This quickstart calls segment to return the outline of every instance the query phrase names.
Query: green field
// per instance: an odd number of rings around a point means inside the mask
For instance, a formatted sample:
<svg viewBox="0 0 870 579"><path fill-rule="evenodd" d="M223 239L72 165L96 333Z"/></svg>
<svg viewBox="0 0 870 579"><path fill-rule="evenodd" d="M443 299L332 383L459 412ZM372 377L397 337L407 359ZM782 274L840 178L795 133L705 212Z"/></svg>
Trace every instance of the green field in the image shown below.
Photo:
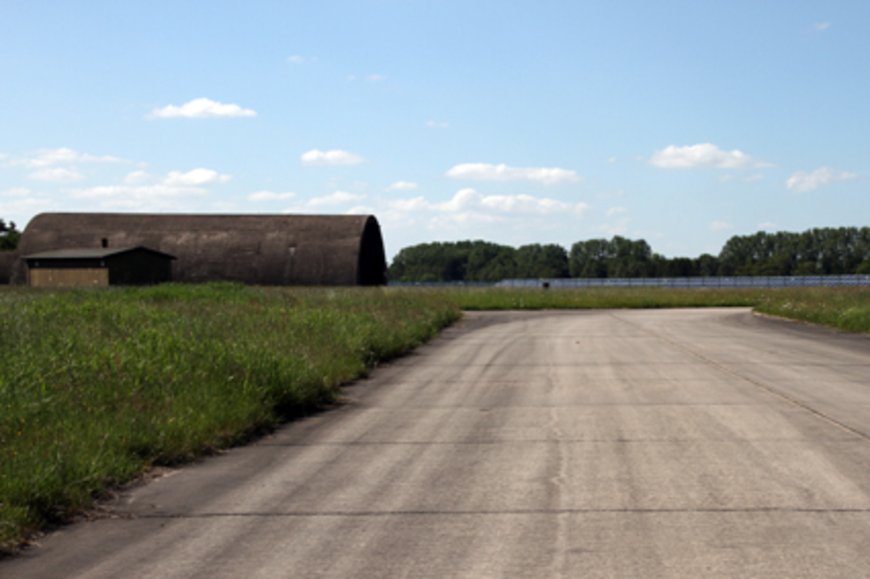
<svg viewBox="0 0 870 579"><path fill-rule="evenodd" d="M84 510L108 488L129 481L153 465L175 463L246 440L291 417L336 401L340 385L364 375L376 363L400 355L428 339L460 316L460 309L637 308L703 306L754 306L760 311L863 332L870 331L870 291L863 289L739 290L661 290L657 289L561 290L378 288L370 289L299 289L255 288L227 283L196 286L170 285L141 289L38 291L21 288L0 288L0 543L0 550L9 550L34 531Z"/></svg>
<svg viewBox="0 0 870 579"><path fill-rule="evenodd" d="M375 363L404 353L459 317L457 306L435 296L378 289L272 290L222 284L99 291L40 292L5 288L0 293L0 544L8 549L28 533L85 508L105 488L128 481L152 465L177 463L213 449L235 444L294 415L335 400L339 385L361 376Z"/></svg>

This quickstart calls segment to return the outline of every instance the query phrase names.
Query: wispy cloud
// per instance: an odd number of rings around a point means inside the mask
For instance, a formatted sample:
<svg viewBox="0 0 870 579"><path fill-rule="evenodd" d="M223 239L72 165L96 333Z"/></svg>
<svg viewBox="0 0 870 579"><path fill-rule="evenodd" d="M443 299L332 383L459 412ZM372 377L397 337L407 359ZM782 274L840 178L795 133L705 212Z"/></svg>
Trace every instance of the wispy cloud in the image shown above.
<svg viewBox="0 0 870 579"><path fill-rule="evenodd" d="M306 206L310 208L333 207L343 205L353 204L365 199L365 195L357 194L341 191L337 191L328 195L313 197L307 200Z"/></svg>
<svg viewBox="0 0 870 579"><path fill-rule="evenodd" d="M715 220L710 223L710 230L718 232L725 231L729 230L733 228L732 224L726 221L722 220Z"/></svg>
<svg viewBox="0 0 870 579"><path fill-rule="evenodd" d="M287 56L287 62L296 65L300 65L315 62L317 59L314 57L309 57L297 54Z"/></svg>
<svg viewBox="0 0 870 579"><path fill-rule="evenodd" d="M376 209L380 221L392 230L409 232L413 236L420 236L425 230L430 238L471 238L490 237L507 234L526 241L532 236L541 239L564 227L576 227L579 219L583 218L588 210L588 204L581 202L571 202L531 195L491 195L483 194L472 188L464 188L457 191L447 200L435 201L422 196L418 196L386 201Z"/></svg>
<svg viewBox="0 0 870 579"><path fill-rule="evenodd" d="M3 155L0 159L0 163L6 166L38 169L60 165L69 165L81 163L119 163L126 162L122 159L114 156L101 156L84 153L65 147L50 149L40 149L31 153L17 156L11 155Z"/></svg>
<svg viewBox="0 0 870 579"><path fill-rule="evenodd" d="M83 179L84 175L73 169L62 167L48 167L37 170L29 175L30 178L36 180L57 183L68 183Z"/></svg>
<svg viewBox="0 0 870 579"><path fill-rule="evenodd" d="M283 192L263 191L259 191L250 194L246 197L248 201L259 202L275 202L291 200L297 196L294 192Z"/></svg>
<svg viewBox="0 0 870 579"><path fill-rule="evenodd" d="M168 186L195 187L215 183L225 183L231 179L230 175L221 174L214 170L202 168L197 168L186 172L174 171L169 173L163 182Z"/></svg>
<svg viewBox="0 0 870 579"><path fill-rule="evenodd" d="M407 191L414 190L418 189L418 184L414 182L406 181L398 181L393 183L386 188L387 191Z"/></svg>
<svg viewBox="0 0 870 579"><path fill-rule="evenodd" d="M800 193L812 191L820 187L828 185L835 182L851 180L857 178L857 174L843 171L836 171L826 166L824 166L810 172L799 171L794 173L786 180L785 185L789 190Z"/></svg>
<svg viewBox="0 0 870 579"><path fill-rule="evenodd" d="M6 190L0 191L0 207L2 207L2 217L8 221L13 221L22 226L28 217L34 213L52 205L52 200L45 195L23 187L14 187Z"/></svg>
<svg viewBox="0 0 870 579"><path fill-rule="evenodd" d="M814 26L815 30L820 31L825 31L831 28L832 24L829 22L818 22L814 24Z"/></svg>
<svg viewBox="0 0 870 579"><path fill-rule="evenodd" d="M530 181L548 185L576 182L580 179L576 171L553 167L512 167L505 164L473 163L466 163L453 166L445 173L449 178L483 181Z"/></svg>
<svg viewBox="0 0 870 579"><path fill-rule="evenodd" d="M413 198L393 201L389 204L391 208L403 211L415 211L422 210L449 213L475 212L482 213L497 213L549 215L567 212L582 215L589 207L584 203L569 203L549 198L523 194L517 195L484 195L471 188L459 189L449 200L442 202L430 202L421 196Z"/></svg>
<svg viewBox="0 0 870 579"><path fill-rule="evenodd" d="M72 198L90 200L102 208L122 208L134 210L150 209L155 210L183 209L191 207L191 200L203 198L209 194L208 185L226 183L231 177L210 169L197 168L189 171L172 171L160 178L138 171L128 174L121 184L90 187L69 190L69 194Z"/></svg>
<svg viewBox="0 0 870 579"><path fill-rule="evenodd" d="M353 74L347 75L346 79L349 82L354 82L358 80L363 80L370 83L376 83L381 82L386 80L386 76L378 73L372 73L366 75L360 76Z"/></svg>
<svg viewBox="0 0 870 579"><path fill-rule="evenodd" d="M257 115L256 111L233 104L225 104L204 97L191 100L179 106L170 105L160 108L154 109L148 117L158 119L183 118L220 118L253 117Z"/></svg>
<svg viewBox="0 0 870 579"><path fill-rule="evenodd" d="M301 155L300 159L303 164L308 165L356 165L361 163L365 160L361 156L344 150L326 150L312 149Z"/></svg>
<svg viewBox="0 0 870 579"><path fill-rule="evenodd" d="M701 143L696 145L682 146L670 145L654 153L649 161L651 165L661 168L670 169L686 169L706 167L725 169L734 169L750 167L763 167L769 164L754 159L740 150L725 151L711 143Z"/></svg>
<svg viewBox="0 0 870 579"><path fill-rule="evenodd" d="M442 121L431 119L426 122L426 127L430 129L445 129L449 127L449 125L446 121Z"/></svg>

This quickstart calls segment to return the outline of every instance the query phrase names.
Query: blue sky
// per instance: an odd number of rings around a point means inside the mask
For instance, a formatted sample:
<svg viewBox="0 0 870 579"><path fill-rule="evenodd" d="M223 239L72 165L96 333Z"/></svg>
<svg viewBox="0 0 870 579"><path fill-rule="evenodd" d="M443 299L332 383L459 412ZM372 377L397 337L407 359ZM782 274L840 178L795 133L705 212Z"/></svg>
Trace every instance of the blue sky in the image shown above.
<svg viewBox="0 0 870 579"><path fill-rule="evenodd" d="M821 226L866 226L870 215L870 1L826 1L416 2L412 1L216 2L0 0L0 217L23 225L41 211L249 212L374 213L380 220L389 256L408 245L435 240L483 239L514 245L537 242L562 243L615 235L646 239L655 250L668 256L716 253L730 236L764 230L801 230Z"/></svg>

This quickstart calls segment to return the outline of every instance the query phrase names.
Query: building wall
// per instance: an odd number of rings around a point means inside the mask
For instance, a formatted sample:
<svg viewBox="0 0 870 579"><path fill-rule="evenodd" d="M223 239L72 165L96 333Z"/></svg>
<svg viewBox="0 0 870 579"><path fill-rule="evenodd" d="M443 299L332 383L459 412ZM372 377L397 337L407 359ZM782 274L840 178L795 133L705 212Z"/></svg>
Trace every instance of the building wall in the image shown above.
<svg viewBox="0 0 870 579"><path fill-rule="evenodd" d="M386 264L380 228L374 216L256 215L190 215L152 214L46 213L34 217L24 230L19 247L21 255L66 248L101 247L103 239L111 247L145 246L175 256L172 280L184 282L227 280L262 285L373 285L385 283ZM25 272L22 265L13 271L12 282L23 283Z"/></svg>
<svg viewBox="0 0 870 579"><path fill-rule="evenodd" d="M10 279L18 261L19 253L16 251L0 251L0 285L10 283Z"/></svg>
<svg viewBox="0 0 870 579"><path fill-rule="evenodd" d="M109 285L109 270L105 268L66 268L58 269L48 268L42 269L30 269L28 273L30 286L40 288L88 287L105 287Z"/></svg>

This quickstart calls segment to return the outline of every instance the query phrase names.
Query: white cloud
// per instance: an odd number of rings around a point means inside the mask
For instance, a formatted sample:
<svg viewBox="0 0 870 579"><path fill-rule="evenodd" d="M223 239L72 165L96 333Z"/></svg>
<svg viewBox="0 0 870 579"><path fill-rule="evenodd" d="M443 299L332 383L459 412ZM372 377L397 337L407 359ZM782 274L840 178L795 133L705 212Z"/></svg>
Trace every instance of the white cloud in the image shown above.
<svg viewBox="0 0 870 579"><path fill-rule="evenodd" d="M809 192L834 182L855 179L857 175L849 172L835 171L828 167L824 166L810 172L799 171L791 175L786 181L786 186L789 190L800 193Z"/></svg>
<svg viewBox="0 0 870 579"><path fill-rule="evenodd" d="M230 175L221 174L214 170L202 168L198 168L185 172L173 171L168 174L163 183L169 187L178 186L182 187L189 186L200 186L215 183L225 183L231 179Z"/></svg>
<svg viewBox="0 0 870 579"><path fill-rule="evenodd" d="M349 82L354 82L358 80L365 80L366 82L375 83L380 82L386 80L386 77L383 75L375 73L371 73L364 76L360 77L354 74L347 75L346 80Z"/></svg>
<svg viewBox="0 0 870 579"><path fill-rule="evenodd" d="M687 146L679 146L671 145L661 150L655 152L649 161L653 166L669 169L683 169L705 167L710 167L726 169L732 169L748 167L762 167L768 165L753 159L740 150L724 151L720 149L715 145L710 143L701 143Z"/></svg>
<svg viewBox="0 0 870 579"><path fill-rule="evenodd" d="M432 129L445 129L449 127L448 122L431 119L426 122L426 127Z"/></svg>
<svg viewBox="0 0 870 579"><path fill-rule="evenodd" d="M418 188L418 184L414 182L404 181L397 181L388 186L385 190L392 191L404 191L415 190Z"/></svg>
<svg viewBox="0 0 870 579"><path fill-rule="evenodd" d="M825 31L831 28L832 24L829 22L819 22L814 24L814 28L818 31Z"/></svg>
<svg viewBox="0 0 870 579"><path fill-rule="evenodd" d="M85 177L76 170L63 167L48 167L38 170L28 175L32 179L42 181L58 183L67 183L83 179Z"/></svg>
<svg viewBox="0 0 870 579"><path fill-rule="evenodd" d="M33 194L31 190L23 187L14 187L0 192L0 196L9 197L25 197L30 196Z"/></svg>
<svg viewBox="0 0 870 579"><path fill-rule="evenodd" d="M627 213L627 208L619 206L614 206L616 207L611 207L607 209L606 214L608 216L613 216Z"/></svg>
<svg viewBox="0 0 870 579"><path fill-rule="evenodd" d="M251 109L243 108L235 104L224 104L204 97L191 100L180 106L170 105L155 109L150 114L150 118L221 118L246 117L255 117L257 113Z"/></svg>
<svg viewBox="0 0 870 579"><path fill-rule="evenodd" d="M136 184L141 184L151 179L150 175L144 171L138 170L140 171L134 171L129 173L125 176L124 181L127 184L135 185Z"/></svg>
<svg viewBox="0 0 870 579"><path fill-rule="evenodd" d="M80 163L121 163L125 160L112 156L100 156L82 153L66 147L51 149L41 149L28 154L16 157L8 155L0 158L4 165L15 167L23 167L31 169L40 169L60 165L68 165Z"/></svg>
<svg viewBox="0 0 870 579"><path fill-rule="evenodd" d="M350 208L345 211L344 214L349 215L365 215L374 214L377 212L375 208L368 206L362 205L358 205Z"/></svg>
<svg viewBox="0 0 870 579"><path fill-rule="evenodd" d="M364 199L364 195L357 194L341 191L337 191L331 194L323 196L310 198L306 203L306 207L313 208L331 206L343 205L357 202Z"/></svg>
<svg viewBox="0 0 870 579"><path fill-rule="evenodd" d="M308 165L356 165L362 163L364 159L360 156L343 150L330 150L324 151L317 149L312 149L301 155L301 163Z"/></svg>
<svg viewBox="0 0 870 579"><path fill-rule="evenodd" d="M287 57L287 62L291 63L292 64L304 64L307 60L304 56L298 55L290 55L292 56Z"/></svg>
<svg viewBox="0 0 870 579"><path fill-rule="evenodd" d="M777 225L775 223L771 222L767 221L769 222L763 222L758 224L757 228L760 230L765 231L772 231L777 229Z"/></svg>
<svg viewBox="0 0 870 579"><path fill-rule="evenodd" d="M465 179L483 181L515 181L524 180L536 182L547 185L578 181L579 179L575 171L558 168L536 167L512 167L505 164L471 163L467 163L454 166L447 171L446 176L456 179Z"/></svg>
<svg viewBox="0 0 870 579"><path fill-rule="evenodd" d="M249 201L258 202L265 202L286 201L292 199L297 195L293 192L283 192L263 191L259 191L250 194L246 197Z"/></svg>
<svg viewBox="0 0 870 579"><path fill-rule="evenodd" d="M135 210L180 210L194 208L190 201L207 196L209 192L205 186L227 182L231 177L210 169L197 168L189 171L172 171L161 178L153 177L142 171L132 172L125 177L122 184L91 187L69 190L70 196L75 199L91 200L103 208L121 208Z"/></svg>
<svg viewBox="0 0 870 579"><path fill-rule="evenodd" d="M48 195L23 187L15 187L0 191L0 216L8 222L15 222L21 231L34 214L52 207L56 208L57 204Z"/></svg>
<svg viewBox="0 0 870 579"><path fill-rule="evenodd" d="M459 189L449 200L438 203L429 202L422 196L409 199L397 200L390 202L390 208L402 211L429 211L445 213L460 213L469 211L492 214L496 213L524 215L550 215L568 213L583 215L589 207L584 203L569 203L549 198L522 194L518 195L483 195L471 188Z"/></svg>
<svg viewBox="0 0 870 579"><path fill-rule="evenodd" d="M28 219L21 216L27 216L39 211L43 208L52 205L52 201L45 197L35 197L29 196L27 197L13 197L11 201L3 201L2 206L3 218L8 221L14 221L20 225Z"/></svg>
<svg viewBox="0 0 870 579"><path fill-rule="evenodd" d="M506 236L516 238L516 242L528 243L535 239L547 239L554 231L574 228L588 210L587 204L580 202L570 202L530 195L485 195L472 188L464 188L457 191L447 200L435 201L419 196L385 201L381 203L376 214L383 225L401 237L403 231L408 240L477 238L502 239Z"/></svg>
<svg viewBox="0 0 870 579"><path fill-rule="evenodd" d="M710 229L717 232L724 231L732 229L733 225L723 220L715 220L710 223Z"/></svg>

